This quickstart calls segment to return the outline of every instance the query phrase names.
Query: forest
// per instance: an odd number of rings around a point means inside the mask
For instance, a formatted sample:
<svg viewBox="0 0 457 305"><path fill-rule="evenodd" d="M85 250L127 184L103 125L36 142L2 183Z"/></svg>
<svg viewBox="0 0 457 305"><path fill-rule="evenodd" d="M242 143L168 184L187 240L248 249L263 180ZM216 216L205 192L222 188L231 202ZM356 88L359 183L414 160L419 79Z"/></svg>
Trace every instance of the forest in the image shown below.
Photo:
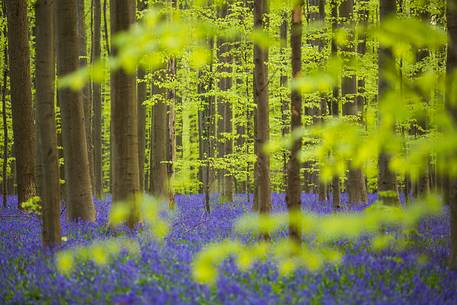
<svg viewBox="0 0 457 305"><path fill-rule="evenodd" d="M155 304L250 305L303 304L318 305L457 304L457 0L2 0L0 10L0 91L1 95L0 142L0 305L150 305Z"/></svg>

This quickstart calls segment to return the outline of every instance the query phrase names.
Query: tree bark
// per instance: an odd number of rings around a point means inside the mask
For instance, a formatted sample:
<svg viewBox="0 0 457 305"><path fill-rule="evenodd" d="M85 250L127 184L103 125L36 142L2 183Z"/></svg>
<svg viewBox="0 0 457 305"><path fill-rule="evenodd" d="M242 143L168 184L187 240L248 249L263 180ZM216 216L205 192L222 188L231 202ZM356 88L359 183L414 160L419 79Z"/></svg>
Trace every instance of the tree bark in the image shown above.
<svg viewBox="0 0 457 305"><path fill-rule="evenodd" d="M331 42L331 55L336 57L337 51L337 46L336 42L335 35L337 29L338 5L336 0L331 0L330 4L331 10L332 39ZM335 211L340 208L341 199L340 198L340 182L339 176L334 176L332 179L332 206ZM339 115L339 99L338 101L339 94L339 90L338 86L334 86L332 94L330 106L329 107L331 111L332 116L337 118Z"/></svg>
<svg viewBox="0 0 457 305"><path fill-rule="evenodd" d="M37 194L35 172L35 167L36 135L34 129L30 64L29 38L27 16L27 0L7 0L6 4L8 28L8 46L10 70L10 85L13 122L14 145L16 160L16 175L18 198L18 205L26 201Z"/></svg>
<svg viewBox="0 0 457 305"><path fill-rule="evenodd" d="M147 89L144 69L140 68L138 71L138 78L140 81L137 86L138 94L138 146L139 170L140 188L140 192L144 192L144 176L145 152L146 142L145 144L146 120L146 108L143 104L147 99Z"/></svg>
<svg viewBox="0 0 457 305"><path fill-rule="evenodd" d="M140 190L139 165L138 156L138 106L136 88L136 74L130 75L122 70L111 73L111 102L112 144L113 180L112 184L113 192L113 202L125 200L129 200L131 210L126 224L132 229L139 222L140 218L139 211L133 196L138 194ZM136 0L112 0L110 4L111 30L111 35L127 30L136 20ZM113 48L112 52L115 57L117 50Z"/></svg>
<svg viewBox="0 0 457 305"><path fill-rule="evenodd" d="M269 139L269 113L268 90L268 70L267 66L268 56L268 49L264 49L255 43L254 48L254 100L257 106L256 114L256 129L255 138L257 145L257 168L256 191L259 213L270 213L271 208L270 164L268 155L263 151L263 147ZM264 20L268 12L268 1L264 0L257 0L254 5L254 29L265 29Z"/></svg>
<svg viewBox="0 0 457 305"><path fill-rule="evenodd" d="M102 159L102 101L101 86L98 82L93 82L92 87L93 115L92 130L93 152L94 184L95 190L95 196L100 200L103 196L103 186L102 182L103 178ZM91 59L92 63L100 59L101 53L101 5L100 0L92 0L93 16L93 31L91 48L92 46L92 54Z"/></svg>
<svg viewBox="0 0 457 305"><path fill-rule="evenodd" d="M288 60L288 54L286 54L288 33L288 14L284 13L281 17L282 18L282 22L280 26L280 50L282 62L286 63ZM285 137L290 131L288 120L288 114L290 109L289 104L289 98L284 98L281 94L281 122L282 126L281 131L282 136ZM288 154L286 150L282 154L282 172L284 184L286 187L287 192L287 184ZM280 83L280 87L286 90L288 81L287 69L284 63L281 70Z"/></svg>
<svg viewBox="0 0 457 305"><path fill-rule="evenodd" d="M145 191L145 174L144 174L146 139L146 107L143 103L147 100L147 96L146 73L143 68L139 68L137 73L139 81L137 85L138 97L138 146L139 146L138 150L140 182L140 191L143 192ZM147 1L138 0L138 11L144 11L147 7Z"/></svg>
<svg viewBox="0 0 457 305"><path fill-rule="evenodd" d="M348 172L347 183L348 200L350 204L367 203L367 191L365 182L365 178L360 168L353 168L352 164L350 164L350 168ZM355 51L353 38L354 34L353 24L351 20L353 12L353 7L354 5L353 0L343 0L339 9L344 26L346 26L349 36L348 42L342 47L343 55L343 61L347 64L354 60L354 55ZM345 99L343 106L343 114L360 117L360 110L356 102L355 97L357 91L356 74L346 75L342 77L342 95Z"/></svg>
<svg viewBox="0 0 457 305"><path fill-rule="evenodd" d="M42 176L43 180L41 198L43 210L43 246L53 248L60 246L61 241L60 212L60 177L58 161L57 136L55 113L55 43L54 15L55 3L53 0L37 0L36 5L36 76L37 118L40 141L40 149Z"/></svg>
<svg viewBox="0 0 457 305"><path fill-rule="evenodd" d="M82 98L83 102L85 123L87 148L89 161L89 169L91 181L91 186L94 193L95 188L94 181L94 161L93 154L92 131L92 97L90 85L86 85L82 90ZM85 0L78 0L78 8L77 12L78 18L78 33L80 41L80 67L86 66L89 61L88 59L87 48L86 21L85 8Z"/></svg>
<svg viewBox="0 0 457 305"><path fill-rule="evenodd" d="M83 106L82 96L80 91L74 91L68 88L61 88L58 92L62 116L62 127L64 154L64 168L65 172L67 215L69 219L75 221L79 220L90 221L95 221L95 210L92 197L89 163L85 131L84 111ZM57 68L58 76L60 77L79 70L79 56L80 50L77 26L77 16L75 13L77 9L77 0L59 0L56 5L57 31L57 56L58 60Z"/></svg>
<svg viewBox="0 0 457 305"><path fill-rule="evenodd" d="M396 175L389 169L389 164L391 157L382 147L378 160L378 199L388 205L399 205L400 203L396 180ZM389 66L395 64L394 56L391 49L388 48L380 47L379 52L379 59L378 63L379 65L378 90L379 102L381 103L386 93L393 89L387 80L383 76L384 71L388 71ZM388 16L396 13L396 0L387 0L380 3L380 21L383 22ZM394 132L394 126L392 126L392 132ZM378 118L382 121L382 117Z"/></svg>
<svg viewBox="0 0 457 305"><path fill-rule="evenodd" d="M168 148L167 144L168 140L168 129L167 122L168 124L167 114L166 93L164 89L153 83L152 86L153 90L152 94L157 96L157 102L152 106L151 139L151 161L150 165L151 171L150 181L151 187L151 193L155 196L162 198L167 198L169 193L168 188L168 168L167 164L168 156ZM160 78L161 80L165 73L162 69Z"/></svg>
<svg viewBox="0 0 457 305"><path fill-rule="evenodd" d="M298 212L301 208L301 201L300 164L297 155L301 149L302 145L302 139L300 138L294 141L290 150L288 165L288 173L287 194L286 198L289 214ZM301 55L302 33L302 15L303 1L299 1L293 8L291 16L291 45L292 55L291 59L292 69L292 78L295 79L298 77L301 70ZM290 128L292 132L302 126L302 98L299 90L293 89L291 92L291 123ZM299 241L301 238L301 234L300 229L289 225L289 236L293 239Z"/></svg>
<svg viewBox="0 0 457 305"><path fill-rule="evenodd" d="M3 144L3 153L2 176L2 199L3 207L6 208L7 206L8 182L8 177L7 173L8 165L8 153L9 137L9 133L7 121L7 103L6 98L7 94L7 86L8 64L8 53L7 46L6 43L3 47L3 58L4 62L3 66L2 83L2 115L3 137L4 135ZM7 25L4 28L4 37L7 37ZM5 13L4 2L2 6L2 11L3 15L7 14Z"/></svg>

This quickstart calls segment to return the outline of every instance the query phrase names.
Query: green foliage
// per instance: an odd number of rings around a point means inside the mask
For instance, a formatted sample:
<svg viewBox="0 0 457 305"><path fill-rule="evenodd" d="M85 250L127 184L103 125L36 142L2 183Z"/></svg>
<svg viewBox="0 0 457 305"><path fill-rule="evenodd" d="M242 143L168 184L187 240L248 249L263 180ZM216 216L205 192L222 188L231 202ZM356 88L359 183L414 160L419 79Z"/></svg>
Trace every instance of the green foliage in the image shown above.
<svg viewBox="0 0 457 305"><path fill-rule="evenodd" d="M335 246L334 242L344 240L356 240L363 236L368 237L375 252L390 247L401 249L407 245L407 235L417 224L422 217L430 215L439 215L442 211L442 207L439 197L432 195L405 208L391 207L378 203L360 213L327 215L298 212L291 214L283 213L272 215L247 215L240 218L235 225L235 231L241 234L268 235L273 236L277 232L283 230L289 226L299 229L305 237L302 244L289 239L259 241L254 239L251 244L229 239L208 245L194 258L193 269L193 277L198 283L213 285L217 279L219 266L226 258L233 257L240 271L246 271L257 261L262 261L267 258L274 261L281 275L290 275L298 268L304 267L314 272L326 264L339 264L344 253L339 248ZM399 229L404 237L395 237L390 233L385 231L386 227Z"/></svg>
<svg viewBox="0 0 457 305"><path fill-rule="evenodd" d="M41 215L42 207L41 202L41 198L38 196L32 196L34 197L30 197L27 201L21 203L21 207L25 212L34 214L39 215Z"/></svg>
<svg viewBox="0 0 457 305"><path fill-rule="evenodd" d="M68 275L76 268L77 263L83 263L88 261L92 261L98 265L103 266L109 264L112 260L120 255L124 250L132 256L139 254L139 246L136 240L128 238L111 238L101 241L95 241L91 244L86 246L81 246L61 251L56 255L56 265L59 272ZM136 209L132 209L132 205L139 207L142 222L142 231L145 236L160 241L164 239L169 231L169 225L168 220L164 218L163 214L168 208L167 202L148 196L139 195L128 201L114 203L111 209L109 217L109 224L111 229L115 230L127 221L131 213Z"/></svg>
<svg viewBox="0 0 457 305"><path fill-rule="evenodd" d="M111 240L97 241L87 246L83 246L72 248L68 250L60 251L56 256L56 265L57 269L61 274L70 275L76 267L76 264L91 261L100 266L104 266L108 264L123 251L127 251L131 255L139 254L139 245L133 239L109 239Z"/></svg>

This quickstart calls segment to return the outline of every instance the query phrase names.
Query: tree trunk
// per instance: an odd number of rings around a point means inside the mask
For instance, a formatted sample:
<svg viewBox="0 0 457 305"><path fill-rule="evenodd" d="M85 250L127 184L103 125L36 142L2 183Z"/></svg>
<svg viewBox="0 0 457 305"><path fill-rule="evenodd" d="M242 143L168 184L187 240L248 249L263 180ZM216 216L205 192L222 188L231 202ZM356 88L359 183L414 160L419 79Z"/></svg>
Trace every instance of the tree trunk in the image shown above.
<svg viewBox="0 0 457 305"><path fill-rule="evenodd" d="M396 175L389 169L389 164L391 157L382 147L378 160L378 199L388 205L399 205L400 203L396 180ZM388 71L390 65L395 65L395 60L391 49L382 47L379 48L379 59L378 63L379 65L378 90L379 102L382 103L382 99L384 98L385 94L392 90L392 87L383 75L383 71ZM386 1L382 1L380 5L380 14L381 22L383 22L385 18L392 14L396 13L396 0L388 0ZM394 131L394 126L390 126L393 133ZM382 117L378 118L382 121Z"/></svg>
<svg viewBox="0 0 457 305"><path fill-rule="evenodd" d="M367 191L364 176L361 169L357 168L353 168L352 164L350 164L350 168L348 172L347 185L348 196L350 205L351 204L367 203ZM351 20L353 12L353 0L343 0L340 6L340 17L345 25L349 35L348 43L342 47L344 63L348 63L354 60L355 49L353 45L353 41L354 33L353 24ZM343 106L343 114L360 117L360 110L354 97L357 92L356 74L351 75L346 75L342 77L342 95L345 99Z"/></svg>
<svg viewBox="0 0 457 305"><path fill-rule="evenodd" d="M268 60L268 49L264 49L255 43L254 50L254 100L257 106L256 115L257 120L255 138L257 145L257 176L256 191L259 213L269 213L271 210L271 196L269 160L269 156L263 151L263 147L269 139L269 113L268 90L268 69L266 64ZM254 29L261 29L265 28L264 21L268 13L268 1L264 0L257 0L254 5Z"/></svg>
<svg viewBox="0 0 457 305"><path fill-rule="evenodd" d="M103 178L102 165L102 103L101 86L98 82L93 82L92 87L93 116L92 129L93 153L94 183L96 197L100 200L103 196L103 186L102 182ZM93 14L93 31L91 48L92 46L92 52L91 61L94 62L100 59L101 53L101 7L100 0L92 0Z"/></svg>
<svg viewBox="0 0 457 305"><path fill-rule="evenodd" d="M336 42L335 35L337 28L338 7L336 6L338 5L336 0L332 0L330 4L331 8L331 14L332 34L333 34L331 42L331 52L332 56L336 56L337 52L337 46ZM339 176L334 176L332 179L332 206L334 210L339 209L341 201L340 196L340 182ZM339 94L338 85L333 88L331 103L330 107L331 113L333 117L339 117L339 99L338 101Z"/></svg>
<svg viewBox="0 0 457 305"><path fill-rule="evenodd" d="M302 139L300 138L295 140L291 148L288 164L288 174L287 193L286 200L289 213L295 213L301 210L301 201L300 164L297 155L301 149L302 145ZM301 55L302 33L302 13L303 1L299 1L294 7L292 11L291 26L291 45L292 55L291 59L292 67L292 78L296 80L301 70ZM302 122L301 118L302 114L302 98L299 90L293 89L291 93L291 123L290 128L292 132L302 126ZM297 241L301 239L301 234L300 229L289 225L289 236Z"/></svg>
<svg viewBox="0 0 457 305"><path fill-rule="evenodd" d="M287 13L285 13L281 16L282 22L280 28L280 50L282 62L284 63L281 70L280 83L281 88L287 88L288 78L287 74L287 70L285 64L288 60L288 54L286 54L287 44L288 18L289 18ZM289 98L284 98L281 94L281 122L282 126L281 133L284 138L290 131L288 120L288 114L290 109L289 104ZM282 172L284 184L287 191L287 174L288 154L286 150L282 154Z"/></svg>
<svg viewBox="0 0 457 305"><path fill-rule="evenodd" d="M68 88L63 88L58 91L62 116L62 127L64 154L65 163L64 168L65 172L67 215L70 220L74 220L95 221L95 210L92 198L88 155L85 130L84 112L81 91L76 92ZM77 9L77 0L61 0L57 2L56 16L57 20L57 45L58 61L57 68L58 76L60 77L73 72L79 69L79 54L80 50L78 33L77 28L77 16L75 13Z"/></svg>
<svg viewBox="0 0 457 305"><path fill-rule="evenodd" d="M92 100L91 89L89 85L86 85L82 90L82 97L83 101L86 135L87 148L89 161L89 170L90 174L92 191L94 192L95 188L94 181L94 163L93 154L92 131ZM86 66L88 62L87 45L86 25L85 4L85 0L78 0L78 8L77 12L78 18L78 33L80 41L80 67Z"/></svg>
<svg viewBox="0 0 457 305"><path fill-rule="evenodd" d="M41 195L43 210L43 245L51 248L58 247L61 242L60 211L60 185L59 181L60 177L58 162L57 135L55 116L55 107L54 103L55 97L55 47L54 12L55 6L53 0L38 0L36 3L36 28L37 32L36 47L36 78L37 112L38 116L37 120L40 139L40 148L42 176L42 191Z"/></svg>
<svg viewBox="0 0 457 305"><path fill-rule="evenodd" d="M151 189L151 193L155 196L162 198L167 198L169 193L168 188L168 173L167 169L168 151L167 143L168 136L167 115L166 94L164 89L158 87L158 86L154 84L152 85L153 91L153 95L158 95L157 103L153 105L152 109L151 136L151 160L150 167L151 174L150 179ZM162 77L165 73L162 71Z"/></svg>
<svg viewBox="0 0 457 305"><path fill-rule="evenodd" d="M147 89L144 69L140 68L138 71L138 78L140 81L137 86L138 94L138 148L139 168L140 188L140 192L144 192L144 175L145 153L145 137L146 111L144 103L147 99Z"/></svg>
<svg viewBox="0 0 457 305"><path fill-rule="evenodd" d="M451 81L451 75L456 71L457 65L457 5L456 1L448 0L447 20L448 22L448 35L449 37L447 55L447 78L448 80L447 85L446 104L448 111L452 118L455 124L457 124L457 107L455 101L455 96L451 97L450 94L453 90ZM450 262L451 269L457 269L457 178L455 177L449 177L447 184L448 184L448 190L450 214L450 237L451 241ZM455 159L457 156L457 150L454 155Z"/></svg>
<svg viewBox="0 0 457 305"><path fill-rule="evenodd" d="M3 143L3 153L2 176L2 199L3 207L6 208L7 206L8 182L7 167L8 169L8 154L9 136L7 120L7 103L6 98L7 94L7 86L8 64L8 53L7 46L8 45L4 44L3 48L3 59L4 61L2 79L2 114L3 136L4 136ZM4 37L8 36L7 35L7 28L5 25L4 32ZM4 2L2 6L2 12L5 16Z"/></svg>
<svg viewBox="0 0 457 305"><path fill-rule="evenodd" d="M136 74L129 75L122 70L111 73L111 102L112 144L113 180L112 184L113 192L113 202L124 200L129 200L131 209L127 223L130 228L134 227L139 221L140 216L137 205L133 197L140 192L140 186L138 152L138 105L136 91ZM110 4L111 30L112 36L121 31L125 31L136 21L136 4L135 0L112 0ZM118 51L113 48L112 52L115 56Z"/></svg>
<svg viewBox="0 0 457 305"><path fill-rule="evenodd" d="M13 123L14 146L16 159L16 176L19 208L21 203L36 195L35 161L36 137L34 129L34 120L33 115L30 64L29 37L28 31L27 12L27 0L8 0L6 4L8 28L8 44L10 75L10 83Z"/></svg>

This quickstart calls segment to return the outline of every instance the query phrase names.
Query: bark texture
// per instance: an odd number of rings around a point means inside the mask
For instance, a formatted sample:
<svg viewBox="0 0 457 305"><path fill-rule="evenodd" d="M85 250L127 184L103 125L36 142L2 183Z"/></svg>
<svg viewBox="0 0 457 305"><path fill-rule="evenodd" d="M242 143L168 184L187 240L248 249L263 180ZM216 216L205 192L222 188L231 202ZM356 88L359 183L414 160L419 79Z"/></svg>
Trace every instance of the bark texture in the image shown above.
<svg viewBox="0 0 457 305"><path fill-rule="evenodd" d="M342 48L344 61L348 66L354 59L355 48L354 45L354 32L352 18L354 5L353 0L343 0L340 5L339 9L340 17L349 35L348 41ZM365 178L360 168L354 168L351 163L348 173L347 180L347 185L348 199L350 204L355 204L366 203L368 198ZM347 74L342 77L342 89L341 93L344 98L343 111L343 115L352 116L359 120L360 113L361 109L356 102L355 96L357 92L356 74Z"/></svg>
<svg viewBox="0 0 457 305"><path fill-rule="evenodd" d="M92 196L88 154L87 150L85 122L82 96L80 91L74 91L68 88L61 88L58 92L62 118L62 133L64 152L64 162L67 216L71 220L95 221L95 211ZM57 72L59 77L66 75L79 69L79 54L80 50L77 26L77 14L75 14L78 5L76 0L58 0L56 4L57 34Z"/></svg>
<svg viewBox="0 0 457 305"><path fill-rule="evenodd" d="M268 70L267 66L268 56L268 49L264 49L256 44L254 48L254 100L257 106L256 117L256 126L255 138L257 145L256 153L257 157L256 188L255 192L257 197L258 209L260 213L269 213L271 209L270 163L268 155L264 153L263 148L264 144L269 140L269 113L268 90ZM268 1L264 0L259 0L254 2L254 28L259 29L264 28L264 21L268 12Z"/></svg>
<svg viewBox="0 0 457 305"><path fill-rule="evenodd" d="M29 38L27 16L27 0L8 0L6 3L8 30L8 46L10 74L10 87L13 121L14 148L16 160L16 176L18 199L18 205L26 201L37 194L35 172L36 134L34 128L34 119L33 114L30 63Z"/></svg>
<svg viewBox="0 0 457 305"><path fill-rule="evenodd" d="M103 176L102 169L102 102L101 86L98 82L93 82L92 87L93 116L92 127L93 154L94 182L93 182L95 190L94 191L97 198L103 198L103 189L102 178ZM94 62L100 58L101 54L101 5L100 0L92 0L93 17L92 52L91 61Z"/></svg>
<svg viewBox="0 0 457 305"><path fill-rule="evenodd" d="M288 166L287 194L286 198L288 209L290 214L300 211L301 207L301 200L300 165L297 154L298 154L302 146L302 139L300 138L295 140L290 150ZM303 1L299 1L293 9L291 16L291 45L292 55L291 59L292 69L292 77L293 79L297 78L301 69L301 55L302 33L302 13ZM302 113L302 98L300 93L297 89L293 89L291 93L291 121L290 128L292 132L303 125L301 119ZM295 227L289 225L289 234L292 239L299 240L301 239L301 232Z"/></svg>
<svg viewBox="0 0 457 305"><path fill-rule="evenodd" d="M136 74L129 75L123 70L119 70L111 74L111 106L112 150L112 161L113 179L112 183L113 195L113 202L125 200L129 200L131 210L128 218L127 225L132 228L139 222L140 218L139 212L136 201L134 197L140 190L139 166L138 155L138 108L136 88ZM125 31L136 21L136 4L135 0L112 0L110 4L111 32L111 36L121 31ZM117 50L113 48L112 52L115 57Z"/></svg>
<svg viewBox="0 0 457 305"><path fill-rule="evenodd" d="M37 118L40 141L39 149L41 158L42 184L41 196L43 211L43 245L52 248L59 246L61 242L60 211L60 185L59 181L60 177L58 162L57 135L55 116L55 47L55 43L54 14L55 4L54 0L38 0L36 3L36 78Z"/></svg>
<svg viewBox="0 0 457 305"><path fill-rule="evenodd" d="M165 99L166 92L163 88L159 88L157 85L153 84L153 91L152 93L158 97L157 102L152 108L151 137L151 164L150 162L151 174L150 180L151 186L151 193L155 196L165 198L168 196L168 170L167 172L168 148L167 144L168 136L167 106ZM162 72L162 77L165 75Z"/></svg>

